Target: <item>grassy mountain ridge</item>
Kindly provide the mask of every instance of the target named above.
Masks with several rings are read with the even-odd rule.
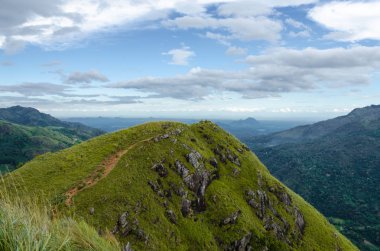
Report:
[[[57,151],[71,146],[98,135],[102,134],[102,131],[95,129],[76,123],[71,123],[63,122],[49,115],[41,113],[37,110],[32,108],[17,107],[4,108],[0,109],[0,172],[4,172],[8,170],[12,170],[38,155],[51,151]]]
[[[380,124],[380,106],[371,106],[360,109],[356,109],[345,116],[308,126],[295,128],[288,131],[257,138],[249,144],[263,162],[276,177],[298,193],[323,213],[363,250],[380,250],[380,186]]]
[[[330,224],[325,218],[301,198],[276,180],[250,151],[236,139],[214,124],[205,121],[190,126],[178,123],[158,122],[143,125],[114,133],[101,136],[56,153],[49,153],[38,157],[21,168],[5,176],[1,186],[8,190],[16,186],[20,192],[20,196],[42,195],[53,203],[59,211],[84,221],[95,227],[101,233],[111,230],[119,241],[125,246],[129,242],[134,250],[189,250],[245,250],[251,248],[255,250],[358,250]]]

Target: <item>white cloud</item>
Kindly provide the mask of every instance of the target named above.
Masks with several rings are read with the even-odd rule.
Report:
[[[302,31],[295,32],[293,31],[289,32],[289,36],[293,37],[306,38],[310,37],[311,35],[309,31],[308,30],[304,30]]]
[[[93,82],[108,82],[109,80],[106,76],[99,72],[94,70],[90,70],[92,71],[82,72],[74,72],[67,76],[65,82],[69,84],[89,84]]]
[[[253,40],[266,40],[273,41],[279,39],[282,28],[281,22],[269,16],[276,7],[294,6],[316,2],[316,0],[281,1],[235,0],[196,0],[192,1],[182,0],[143,0],[139,1],[133,0],[59,0],[55,1],[45,0],[28,0],[27,2],[18,0],[2,0],[0,14],[0,48],[13,52],[23,48],[26,44],[30,43],[52,48],[67,46],[96,32],[107,32],[119,28],[136,28],[137,24],[141,24],[148,21],[161,21],[173,27],[181,28],[220,29],[226,31],[232,39]],[[218,15],[210,14],[206,8],[216,4]],[[172,13],[180,14],[178,18],[170,19]]]
[[[239,71],[230,71],[194,68],[186,74],[166,78],[154,77],[147,77],[113,84],[109,87],[116,88],[133,89],[152,94],[151,97],[169,97],[178,99],[193,100],[203,99],[211,95],[220,94],[224,92],[234,93],[248,99],[271,97],[278,97],[281,93],[311,91],[323,88],[337,88],[370,84],[372,75],[380,66],[380,47],[366,47],[361,46],[350,48],[338,48],[321,50],[313,48],[298,50],[283,48],[279,48],[268,51],[264,55],[252,56],[247,57],[247,62],[251,68]]]
[[[246,55],[247,53],[247,49],[239,47],[233,46],[232,46],[227,49],[226,54],[232,56],[239,56]]]
[[[170,64],[177,65],[181,65],[183,66],[188,65],[189,61],[191,57],[195,56],[195,52],[191,51],[189,47],[184,46],[181,48],[177,49],[173,49],[167,52],[163,53],[163,55],[167,55],[171,56],[171,59]]]
[[[376,0],[372,1],[335,1],[318,6],[312,9],[309,13],[309,17],[332,31],[325,37],[327,38],[336,40],[351,41],[358,41],[368,39],[380,40],[380,17],[379,13],[380,9],[380,1]]]
[[[275,41],[279,39],[282,28],[281,22],[265,17],[243,17],[225,18],[221,19],[209,16],[184,16],[163,22],[164,26],[182,29],[208,29],[217,30],[219,29],[228,33],[227,38],[230,39],[237,39],[246,41],[259,40]]]

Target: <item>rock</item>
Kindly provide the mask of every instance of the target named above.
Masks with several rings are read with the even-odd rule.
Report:
[[[142,241],[147,241],[148,239],[148,238],[144,231],[140,228],[139,227],[136,231],[136,233],[135,233],[137,238]]]
[[[170,133],[173,135],[176,135],[177,136],[181,134],[182,132],[182,130],[178,128]]]
[[[164,139],[166,139],[170,137],[170,135],[168,134],[164,134],[162,135],[161,135],[157,137],[154,138],[154,140],[156,143]]]
[[[125,228],[128,224],[127,217],[130,215],[128,214],[130,213],[127,212],[123,213],[120,217],[118,221],[118,225],[122,228]]]
[[[257,216],[261,219],[263,219],[266,213],[265,211],[266,209],[266,205],[270,204],[269,203],[269,201],[265,191],[257,190],[257,192],[256,193],[251,190],[248,190],[247,194],[248,198],[247,197],[247,202],[251,207],[255,209],[256,213]]]
[[[223,220],[222,219],[221,225],[235,224],[236,223],[239,216],[240,216],[241,212],[240,210],[239,210],[235,212],[230,216],[228,217]]]
[[[299,230],[301,234],[303,234],[305,226],[305,222],[304,218],[302,214],[299,210],[300,209],[296,208],[294,209],[295,219],[295,223]]]
[[[260,206],[258,214],[259,218],[262,219],[265,215],[266,205],[268,202],[268,198],[265,192],[266,191],[257,190],[257,195],[259,200]]]
[[[214,149],[213,150],[214,152],[219,158],[222,163],[226,163],[226,157],[224,153],[222,151],[220,146],[219,146]]]
[[[280,197],[280,199],[285,205],[290,206],[291,206],[292,203],[291,198],[286,192],[283,192]]]
[[[92,206],[89,210],[90,215],[94,215],[95,211],[95,210]]]
[[[157,193],[160,189],[159,185],[154,182],[150,180],[149,179],[148,184],[151,188],[153,191]]]
[[[186,155],[186,158],[189,163],[195,168],[196,168],[196,169],[200,167],[200,160],[202,159],[202,155],[198,152],[194,150],[193,151]]]
[[[131,249],[131,244],[128,242],[126,246],[124,247],[123,251],[133,251],[132,247]]]
[[[233,168],[233,172],[232,170],[234,176],[236,177],[237,176],[241,173],[240,172],[237,168]]]
[[[168,175],[168,171],[164,166],[164,165],[160,163],[161,164],[157,164],[153,165],[152,169],[156,171],[159,175],[161,177],[167,177]]]
[[[184,198],[183,197],[182,202],[181,211],[183,216],[186,217],[191,213],[191,201]]]
[[[206,170],[202,170],[198,169],[195,173],[187,176],[184,180],[185,183],[191,191],[195,192],[197,196],[195,209],[199,212],[206,210],[205,193],[207,187],[210,183],[210,173]]]
[[[112,232],[114,234],[120,232],[122,236],[126,236],[131,232],[132,228],[128,221],[129,212],[124,212],[119,218],[117,222],[117,224]]]
[[[242,239],[238,240],[237,240],[230,245],[226,250],[237,251],[248,251],[252,250],[252,248],[249,244],[252,238],[252,234],[250,231],[248,234],[242,237]]]
[[[186,165],[182,164],[179,160],[176,160],[175,163],[176,170],[179,175],[183,178],[187,176],[188,176],[189,172],[189,170],[184,166]]]
[[[172,210],[167,210],[166,213],[166,215],[171,222],[175,224],[177,224],[177,218],[175,214]]]
[[[209,163],[215,168],[218,168],[218,163],[216,159],[217,158],[214,158],[210,159]]]
[[[278,223],[270,216],[271,217],[266,218],[264,222],[264,228],[268,231],[273,231],[277,239],[282,240],[286,240],[286,234],[284,230],[280,224]]]
[[[163,191],[165,192],[164,193],[165,197],[167,197],[169,199],[173,198],[172,197],[172,191],[168,189]]]
[[[268,190],[270,190],[270,192],[274,193],[277,198],[283,203],[287,206],[291,206],[292,202],[290,195],[284,191],[280,188],[276,188],[272,187]]]
[[[255,197],[255,192],[254,191],[250,189],[250,190],[247,191],[247,195],[253,198]]]
[[[229,160],[236,165],[240,167],[240,165],[241,165],[239,160],[238,157],[237,155],[236,157],[236,155],[232,153],[230,149],[227,149],[227,159]]]

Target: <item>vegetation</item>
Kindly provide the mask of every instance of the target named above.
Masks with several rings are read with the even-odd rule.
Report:
[[[346,116],[308,126],[301,127],[267,136],[257,138],[249,144],[259,157],[274,175],[313,205],[319,210],[348,237],[352,240],[363,250],[380,250],[380,169],[380,106],[372,106],[355,110]]]
[[[37,203],[33,197],[25,198],[21,199],[6,190],[2,190],[0,196],[0,250],[8,251],[19,250],[66,250],[70,251],[75,250],[120,250],[119,244],[112,235],[108,234],[103,237],[99,236],[95,229],[83,221],[76,221],[71,218],[56,215],[54,208],[43,202]]]
[[[250,248],[258,250],[358,250],[343,236],[319,213],[301,198],[276,180],[250,151],[236,139],[211,122],[203,122],[189,126],[177,123],[159,122],[146,124],[95,138],[59,152],[41,155],[14,172],[5,175],[0,190],[17,191],[21,198],[42,197],[54,206],[61,215],[72,216],[79,222],[83,221],[95,227],[99,233],[104,234],[110,229],[123,247],[130,242],[134,250],[206,250]]]
[[[60,150],[71,146],[93,137],[101,134],[103,132],[79,124],[63,122],[46,114],[41,113],[32,108],[14,107],[9,108],[0,109],[0,172],[4,172],[15,169],[36,156],[47,152]]]

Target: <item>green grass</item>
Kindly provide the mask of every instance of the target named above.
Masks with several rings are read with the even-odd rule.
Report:
[[[49,127],[27,126],[10,123],[0,120],[0,172],[4,172],[11,171],[19,167],[24,163],[32,159],[37,156],[47,152],[54,152],[77,144],[91,137],[91,135],[83,135],[74,129],[59,127]]]
[[[29,250],[33,251],[42,250],[97,250],[120,250],[121,248],[115,238],[109,234],[105,234],[104,238],[99,236],[96,230],[83,221],[76,221],[71,218],[54,214],[55,208],[42,201],[37,202],[33,197],[27,198],[20,198],[13,193],[11,194],[8,190],[3,190],[0,194],[0,250],[8,251],[21,250]]]
[[[103,232],[114,228],[121,214],[129,212],[128,221],[133,231],[127,236],[115,235],[121,245],[131,242],[133,250],[217,250],[225,248],[249,233],[253,236],[250,244],[254,250],[324,250],[358,250],[344,237],[319,213],[300,197],[288,189],[272,176],[253,153],[247,150],[241,151],[245,146],[211,122],[203,122],[190,126],[177,123],[158,122],[150,123],[98,137],[57,153],[43,155],[30,162],[23,167],[5,176],[0,189],[19,189],[21,198],[28,198],[32,195],[39,194],[59,209],[60,214],[74,217],[78,221],[85,222]],[[192,172],[196,171],[186,160],[185,155],[189,153],[188,146],[202,154],[206,171],[218,171],[219,177],[208,186],[205,194],[207,206],[204,212],[194,213],[190,216],[183,217],[180,210],[182,198],[175,193],[173,187],[183,186],[190,200],[195,198],[196,194],[187,188],[172,166],[176,160],[180,160]],[[286,233],[287,241],[277,238],[274,232],[264,228],[265,222],[256,216],[256,211],[247,204],[245,195],[248,189],[265,191],[274,208],[289,224],[289,229]],[[110,174],[95,185],[81,191],[74,197],[72,206],[65,206],[65,192],[74,187],[79,186],[107,157],[134,145],[120,160]],[[215,156],[213,149],[218,146],[222,146],[238,156],[241,163],[240,167],[227,160],[225,164],[219,161],[217,170],[207,161]],[[304,234],[300,235],[295,225],[294,207],[299,208],[305,218],[306,224]],[[292,199],[291,207],[284,206],[272,190],[279,191],[286,191]],[[156,142],[152,141],[141,142],[146,139],[172,132],[177,129],[183,129],[181,134]],[[220,222],[238,210],[242,212],[235,225],[220,226]],[[171,191],[172,196],[159,196],[148,185],[149,180],[161,183],[161,191]],[[152,168],[153,164],[163,162],[169,173],[167,177],[161,179]],[[178,224],[173,224],[165,215],[168,208],[176,214]],[[277,219],[272,210],[266,209],[266,217]],[[240,173],[236,175],[232,174],[235,167]],[[90,208],[95,208],[94,214],[89,213]],[[137,234],[140,230],[144,233],[141,237]]]

